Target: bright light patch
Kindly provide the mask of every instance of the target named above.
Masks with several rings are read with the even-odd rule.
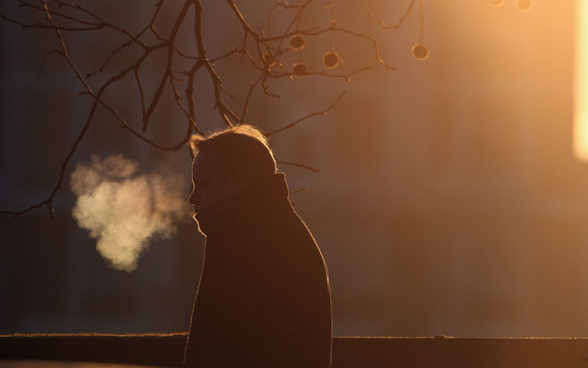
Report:
[[[588,161],[588,0],[576,0],[576,45],[575,49],[576,53],[575,68],[575,95],[574,138],[574,150],[577,157],[582,160]]]

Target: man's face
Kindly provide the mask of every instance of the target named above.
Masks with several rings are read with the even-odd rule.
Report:
[[[226,180],[223,176],[220,169],[220,163],[215,152],[209,152],[205,151],[197,154],[194,160],[192,169],[193,179],[193,189],[188,201],[194,205],[194,209],[196,213],[204,210],[233,194],[237,193],[240,187],[237,183]]]

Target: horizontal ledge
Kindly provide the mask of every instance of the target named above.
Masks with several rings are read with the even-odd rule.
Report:
[[[442,336],[434,337],[379,337],[345,336],[333,338],[333,368],[398,366],[409,367],[497,367],[503,368],[527,366],[538,367],[588,367],[588,338],[458,338]],[[0,335],[0,359],[13,360],[54,360],[162,366],[177,366],[181,365],[187,332],[171,333],[121,334],[86,333],[72,334],[47,334],[43,333]]]
[[[189,332],[175,332],[161,333],[157,332],[145,333],[111,333],[89,332],[81,333],[24,333],[0,334],[0,341],[12,339],[26,339],[35,338],[39,339],[70,338],[115,338],[119,339],[132,338],[155,338],[159,339],[172,338],[187,338]],[[414,337],[408,336],[351,336],[333,336],[334,340],[352,339],[373,340],[404,340],[408,341],[448,339],[458,341],[502,341],[506,342],[517,341],[559,341],[563,342],[576,340],[588,342],[588,337],[491,337],[459,337],[442,335],[434,336],[418,336]]]

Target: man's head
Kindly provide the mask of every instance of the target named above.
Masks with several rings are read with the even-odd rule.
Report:
[[[193,176],[193,190],[188,200],[194,205],[196,212],[203,210],[228,197],[242,191],[250,185],[272,175],[276,172],[276,163],[272,152],[268,145],[265,136],[257,129],[248,125],[242,125],[215,133],[207,137],[197,135],[192,137],[191,146],[195,155],[192,172]]]

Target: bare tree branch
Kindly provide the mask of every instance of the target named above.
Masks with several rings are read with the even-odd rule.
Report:
[[[338,33],[342,39],[368,43],[373,47],[375,60],[386,69],[397,70],[381,58],[380,50],[385,47],[372,36],[340,26],[332,19],[328,24],[301,28],[301,22],[315,0],[302,0],[292,4],[282,0],[275,0],[268,10],[267,33],[257,29],[243,13],[235,0],[225,0],[228,7],[225,21],[237,20],[238,32],[242,32],[242,38],[217,56],[209,57],[209,31],[203,28],[203,11],[201,0],[183,0],[177,14],[171,19],[169,31],[157,31],[156,24],[159,20],[164,0],[155,1],[147,23],[132,33],[125,24],[116,24],[86,6],[64,0],[18,0],[19,7],[42,18],[31,22],[0,14],[0,19],[27,29],[51,30],[57,37],[58,47],[46,53],[43,60],[53,51],[63,58],[84,89],[80,94],[90,96],[92,101],[80,130],[62,163],[56,184],[46,199],[21,211],[0,211],[3,214],[18,216],[40,207],[47,207],[53,217],[53,202],[57,192],[62,189],[66,171],[73,155],[83,140],[99,106],[105,109],[119,126],[150,146],[163,151],[176,151],[187,145],[193,132],[202,134],[196,110],[196,76],[203,73],[211,79],[215,108],[227,127],[245,123],[253,99],[259,97],[254,91],[259,87],[263,93],[260,97],[280,98],[270,87],[271,83],[294,77],[306,77],[351,80],[352,76],[370,69],[366,64],[335,72],[328,68],[316,68],[309,66],[302,74],[294,71],[290,60],[300,54],[288,44],[293,36],[300,35],[312,40]],[[92,32],[100,34],[105,30],[118,36],[110,52],[105,52],[98,62],[78,66],[71,57],[64,35],[68,33]],[[177,142],[169,145],[161,144],[145,134],[158,107],[163,103],[173,103],[167,97],[167,88],[171,88],[174,110],[181,111],[185,132]],[[119,110],[122,106],[120,101],[108,102],[105,95],[129,77],[136,90],[142,121],[130,123]],[[215,66],[238,55],[245,66],[254,71],[243,79],[227,79],[229,89],[246,79],[249,88],[241,95],[230,95],[223,83],[223,77]],[[266,134],[268,137],[290,129],[313,117],[324,115],[335,108],[346,92],[342,92],[330,105],[319,111],[311,112]],[[141,72],[142,65],[164,52],[165,64],[158,67],[156,81]],[[191,55],[191,48],[185,49],[179,36],[185,22],[190,22],[197,55]],[[287,19],[282,30],[272,30],[272,18],[277,8],[284,12]],[[408,9],[392,27],[378,20],[382,28],[398,28],[404,23],[417,0],[411,0]],[[89,82],[90,78],[103,73],[111,73],[93,87]],[[278,162],[317,172],[315,168],[295,162]],[[121,62],[118,56],[128,49],[133,56]],[[227,95],[235,102],[226,103]],[[82,67],[90,71],[82,74]],[[332,6],[332,0],[326,4]]]
[[[317,173],[321,171],[320,170],[308,165],[294,162],[280,161],[275,162],[278,164],[294,166],[300,168],[306,169],[312,171],[313,173]]]
[[[289,192],[290,195],[294,195],[302,192],[306,192],[310,191],[306,188],[300,188],[290,191]]]
[[[264,134],[268,137],[286,130],[292,128],[302,122],[312,117],[317,116],[324,115],[326,114],[335,107],[344,95],[346,91],[343,91],[331,105],[320,111],[310,113],[280,128],[271,131]]]
[[[17,217],[39,207],[46,206],[48,209],[50,217],[54,217],[55,213],[53,206],[53,201],[58,190],[63,190],[63,180],[65,175],[65,171],[68,163],[80,143],[84,137],[89,127],[97,105],[97,99],[92,106],[85,123],[66,157],[62,163],[57,182],[55,186],[48,197],[48,198],[21,211],[0,211],[0,214],[8,214]],[[59,40],[61,48],[61,50],[57,52],[64,57],[78,78],[84,85],[88,91],[92,91],[91,87],[86,82],[83,78],[69,55],[68,50],[66,46],[60,29],[54,28],[56,34]],[[42,0],[43,6],[48,22],[53,25],[52,17],[47,5],[46,0]]]
[[[250,87],[246,96],[243,106],[242,112],[239,119],[240,122],[243,123],[245,122],[245,117],[248,111],[248,107],[251,96],[255,88],[265,76],[265,73],[260,75],[258,79],[254,82],[250,83]]]
[[[412,0],[409,4],[408,8],[404,14],[399,19],[396,24],[391,25],[387,25],[382,19],[378,18],[371,11],[369,14],[372,19],[376,20],[383,29],[399,29],[402,25],[408,16],[411,12],[416,2],[416,0]]]

